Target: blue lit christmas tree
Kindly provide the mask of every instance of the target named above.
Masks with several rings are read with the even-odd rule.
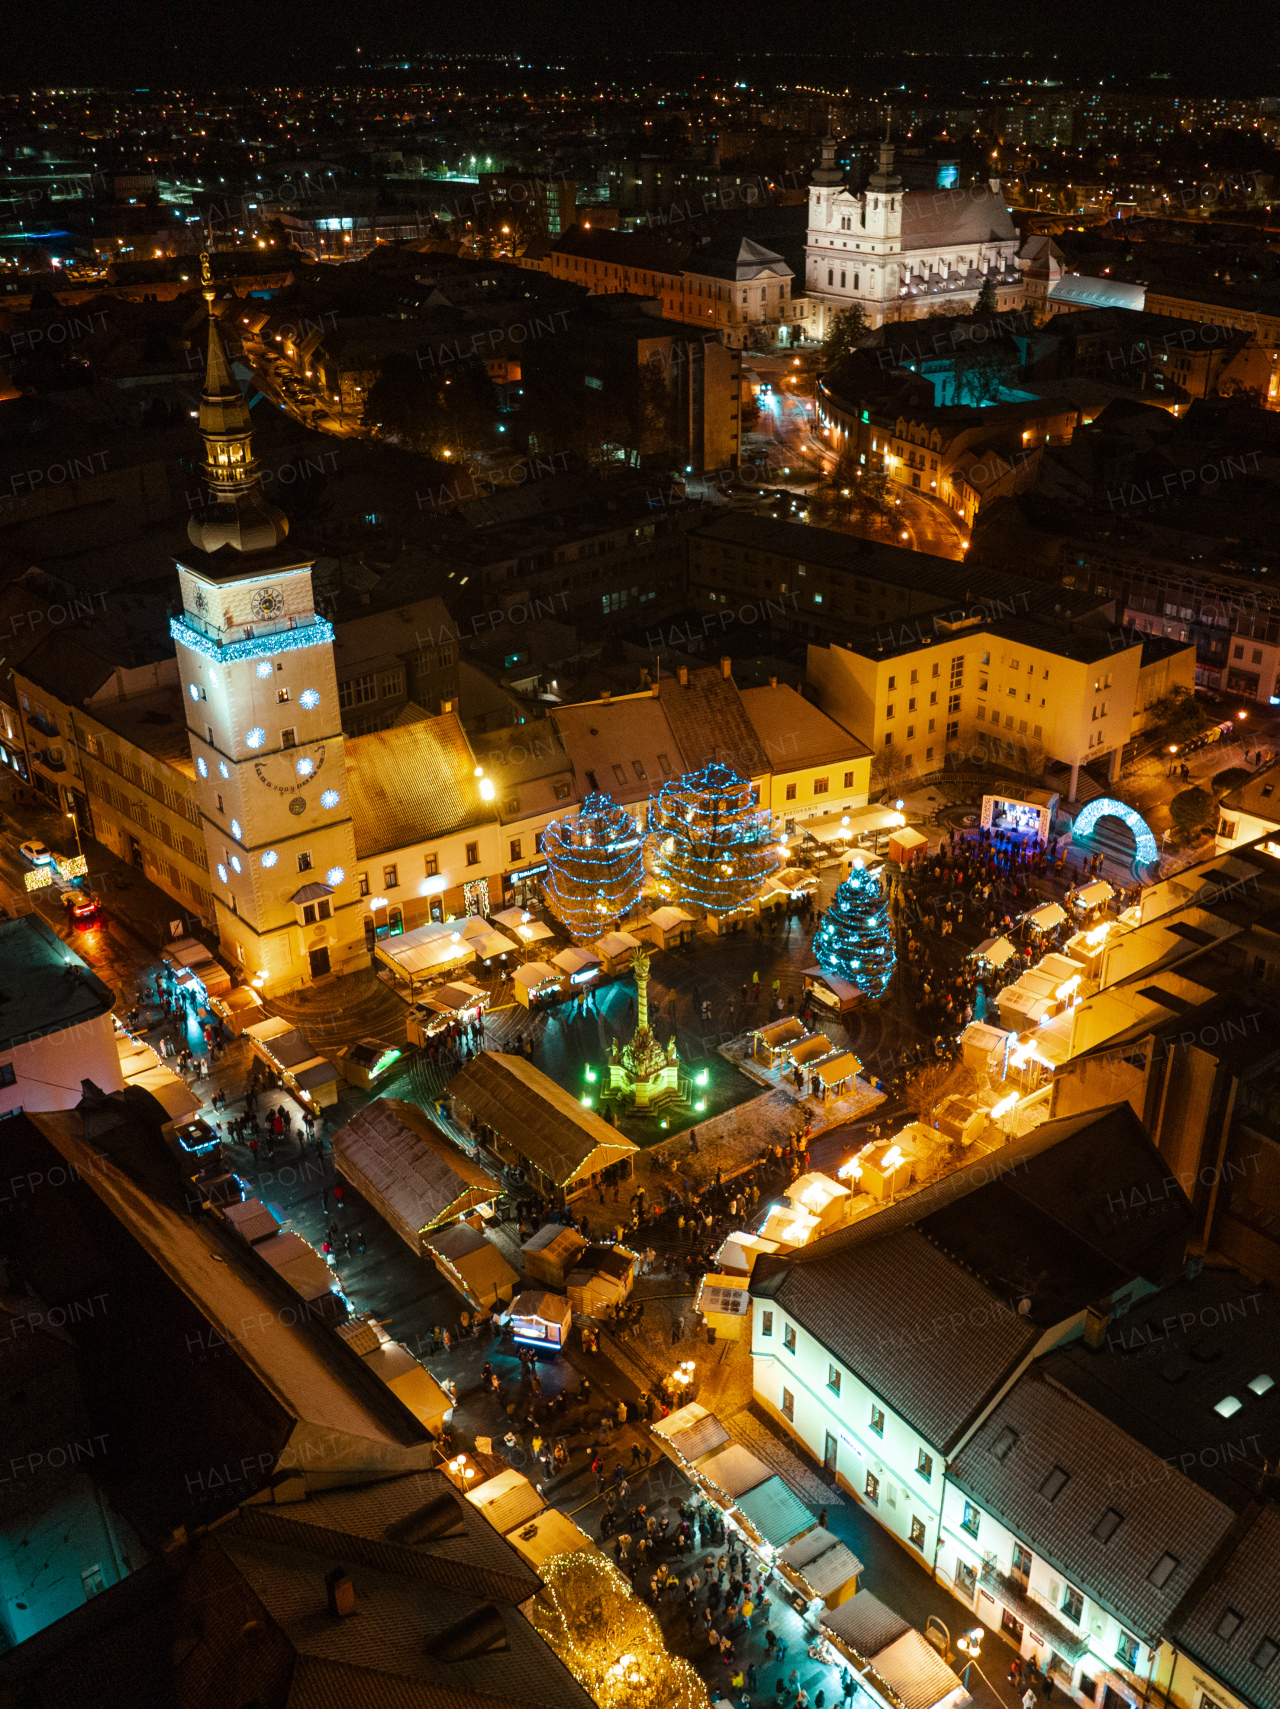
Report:
[[[628,914],[639,898],[644,879],[642,839],[635,820],[605,792],[589,793],[577,818],[550,822],[542,835],[542,849],[549,871],[544,889],[548,906],[579,943],[592,943]]]
[[[692,906],[722,917],[750,902],[780,862],[780,850],[773,836],[770,813],[759,809],[750,782],[732,768],[715,762],[702,770],[665,783],[650,804],[648,847],[659,893],[669,902]]]
[[[893,931],[888,902],[880,887],[878,879],[857,859],[848,878],[841,883],[812,941],[816,960],[824,970],[856,986],[869,998],[880,997],[889,985],[896,962]]]

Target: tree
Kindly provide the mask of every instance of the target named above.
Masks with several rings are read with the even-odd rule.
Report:
[[[994,314],[997,309],[996,282],[989,274],[983,281],[977,301],[975,313]]]
[[[830,323],[823,341],[823,360],[829,366],[859,346],[871,330],[864,309],[859,304],[852,304],[837,312]]]
[[[877,879],[858,857],[848,878],[842,882],[814,937],[812,946],[819,965],[826,971],[854,985],[871,998],[879,998],[888,987],[897,960],[888,902]]]
[[[1211,780],[1212,789],[1221,794],[1228,793],[1246,783],[1254,774],[1246,768],[1238,766],[1232,766],[1214,775]]]
[[[1180,744],[1200,734],[1211,724],[1220,722],[1190,688],[1178,686],[1150,706],[1151,727],[1159,730],[1159,745]]]
[[[579,944],[593,942],[628,913],[640,897],[644,878],[642,840],[634,819],[605,792],[589,793],[577,818],[550,822],[543,833],[542,850],[548,866],[546,889],[548,906]]]
[[[472,466],[479,452],[490,446],[497,407],[495,391],[482,363],[464,361],[441,366],[424,366],[405,354],[387,355],[365,400],[362,422],[384,440],[431,455],[461,468]]]
[[[1010,349],[976,344],[971,340],[965,340],[956,347],[953,359],[953,401],[958,404],[967,402],[975,407],[999,400],[1000,389],[1012,382],[1017,370],[1017,357]]]
[[[551,1558],[538,1569],[544,1585],[532,1602],[529,1617],[535,1629],[600,1709],[710,1709],[708,1692],[689,1661],[668,1654],[659,1622],[632,1591],[617,1568],[601,1552],[583,1550]]]
[[[770,813],[758,809],[751,784],[731,767],[715,761],[700,771],[667,782],[652,800],[648,849],[659,892],[669,903],[690,904],[718,917],[726,915],[752,901],[766,878],[780,865],[779,850],[773,839]]]
[[[1170,804],[1170,815],[1179,838],[1184,842],[1191,841],[1209,819],[1215,810],[1214,797],[1207,791],[1198,787],[1191,787],[1175,795]]]

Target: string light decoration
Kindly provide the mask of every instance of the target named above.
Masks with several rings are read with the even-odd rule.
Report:
[[[542,850],[548,869],[545,891],[548,906],[578,943],[592,943],[629,912],[640,897],[644,877],[642,840],[633,818],[604,791],[588,794],[578,817],[550,822],[543,833]]]
[[[727,915],[749,903],[781,862],[778,846],[772,835],[770,813],[758,809],[750,782],[732,768],[714,761],[702,770],[665,783],[651,802],[648,848],[659,893],[668,901],[695,906],[717,916]]]
[[[877,998],[887,989],[897,962],[888,900],[881,889],[878,878],[867,870],[861,858],[856,859],[848,877],[841,883],[814,936],[813,947],[817,963],[824,970],[856,986],[868,997]]]
[[[600,1709],[710,1709],[709,1693],[690,1662],[668,1654],[660,1624],[609,1559],[597,1552],[578,1551],[550,1559],[538,1568],[545,1585],[532,1602],[530,1622]]]

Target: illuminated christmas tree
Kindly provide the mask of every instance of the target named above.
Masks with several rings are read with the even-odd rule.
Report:
[[[634,819],[605,792],[588,794],[578,817],[551,822],[543,832],[542,849],[549,869],[544,891],[548,905],[578,943],[592,943],[630,912],[640,896],[644,876],[642,840]]]
[[[879,882],[859,858],[839,888],[812,941],[818,966],[860,989],[867,997],[878,998],[887,989],[897,960],[887,897],[882,893]]]
[[[780,866],[780,851],[772,833],[770,813],[758,809],[750,782],[728,766],[714,762],[700,771],[665,783],[651,802],[648,846],[659,893],[669,902],[697,907],[717,916],[727,915],[754,899],[765,879]]]

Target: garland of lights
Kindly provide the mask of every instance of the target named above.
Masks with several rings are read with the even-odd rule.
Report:
[[[642,841],[633,818],[605,792],[593,792],[587,796],[577,818],[552,821],[544,830],[541,849],[549,868],[545,888],[548,906],[579,944],[594,942],[614,923],[627,915],[640,897],[644,879]]]
[[[660,895],[669,900],[694,906],[718,917],[728,915],[752,901],[767,878],[780,866],[780,851],[773,839],[770,813],[758,809],[750,782],[732,768],[714,761],[702,770],[665,783],[651,802],[648,848]]]
[[[304,626],[222,644],[212,642],[178,617],[170,617],[170,636],[177,642],[215,664],[229,664],[331,643],[335,640],[333,627],[326,619],[316,616],[312,622]]]
[[[871,998],[879,998],[887,988],[897,961],[888,901],[881,890],[879,882],[859,858],[839,888],[814,937],[812,946],[820,968],[854,985]]]
[[[709,1709],[709,1693],[690,1662],[667,1652],[661,1626],[610,1560],[598,1551],[581,1550],[547,1560],[538,1570],[544,1586],[530,1604],[530,1622],[566,1668],[601,1709]]]

